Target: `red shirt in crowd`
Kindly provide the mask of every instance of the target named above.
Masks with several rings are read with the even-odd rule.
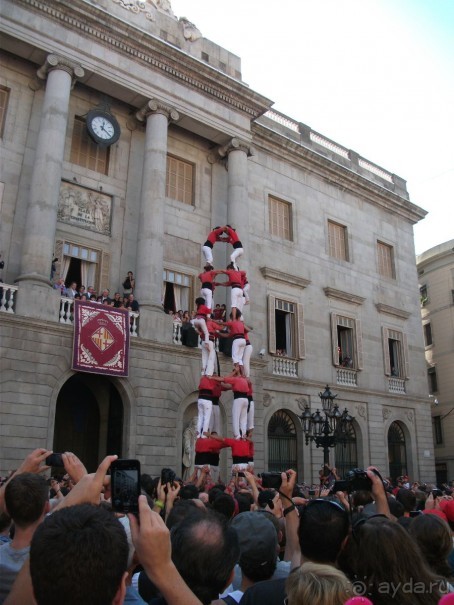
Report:
[[[217,227],[219,228],[213,230],[209,233],[207,237],[207,241],[208,241],[214,245],[217,241],[228,241],[227,239],[221,238],[220,237],[221,234],[225,232],[223,227]]]
[[[225,324],[229,329],[229,335],[232,336],[245,336],[245,333],[244,322],[243,322],[239,320],[232,320],[225,323]]]
[[[218,382],[209,377],[205,375],[201,377],[199,384],[199,391],[209,391],[214,394],[214,390]]]
[[[202,318],[200,317],[206,318],[206,316],[211,314],[211,309],[207,307],[208,306],[201,304],[203,305],[199,305],[196,312],[196,317],[198,318]]]
[[[232,456],[239,457],[248,457],[250,453],[250,442],[242,439],[237,439],[225,438],[224,443],[227,447],[231,447],[232,451]]]
[[[246,378],[239,376],[228,376],[223,378],[223,382],[227,383],[232,385],[233,392],[247,393],[249,388],[248,383]]]
[[[234,244],[240,241],[240,239],[238,235],[234,229],[230,227],[226,226],[226,231],[229,237],[228,241],[230,244]]]

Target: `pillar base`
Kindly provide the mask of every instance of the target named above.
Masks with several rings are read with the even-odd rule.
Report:
[[[40,279],[33,281],[27,278],[23,279],[19,278],[17,281],[19,286],[16,299],[15,310],[16,314],[43,320],[57,322],[59,321],[60,301],[61,297],[60,292],[50,287],[50,281],[46,280],[47,283]]]
[[[165,313],[162,307],[151,304],[140,304],[139,329],[139,337],[146,339],[160,342],[166,344],[171,344],[173,341],[173,324],[171,318]]]

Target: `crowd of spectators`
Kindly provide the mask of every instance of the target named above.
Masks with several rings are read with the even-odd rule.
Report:
[[[122,284],[123,288],[123,292],[116,291],[112,297],[109,289],[104,289],[100,294],[96,293],[94,286],[90,286],[87,288],[83,285],[73,281],[66,285],[65,280],[62,276],[54,281],[54,289],[59,290],[61,295],[67,298],[87,301],[117,308],[128,309],[132,312],[139,313],[139,304],[134,295],[135,281],[132,271],[128,271],[128,273]]]
[[[249,605],[342,605],[358,596],[375,605],[434,605],[454,592],[454,504],[452,484],[439,486],[411,482],[407,476],[384,480],[373,466],[363,472],[361,490],[348,477],[340,492],[335,469],[321,468],[322,485],[298,484],[296,472],[291,469],[281,474],[261,474],[234,471],[227,482],[213,484],[208,466],[183,483],[171,469],[164,469],[159,477],[142,474],[138,515],[118,515],[111,511],[109,467],[117,456],[106,456],[95,473],[88,473],[81,460],[71,452],[62,454],[63,469],[45,467],[49,451],[38,449],[31,452],[17,470],[1,480],[0,499],[0,603],[25,605],[80,604],[106,605],[126,603],[161,605],[239,604]],[[271,478],[275,488],[267,487]]]

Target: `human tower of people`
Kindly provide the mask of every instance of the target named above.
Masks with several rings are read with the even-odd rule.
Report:
[[[253,329],[245,324],[242,313],[243,306],[249,304],[249,285],[246,272],[239,269],[236,261],[244,252],[242,244],[236,230],[230,225],[215,227],[208,235],[202,249],[205,261],[203,272],[199,276],[201,284],[200,296],[196,300],[196,315],[192,322],[202,338],[202,374],[199,384],[197,431],[197,439],[195,445],[195,468],[200,469],[208,467],[212,478],[217,480],[219,475],[219,458],[221,449],[231,446],[232,452],[233,468],[237,471],[252,469],[254,448],[252,438],[254,423],[254,412],[253,389],[250,377],[250,360],[253,349],[247,334]],[[217,338],[231,338],[233,370],[230,374],[223,376],[215,373],[216,359],[215,342]],[[220,433],[220,412],[219,403],[222,391],[233,390],[232,424],[233,438],[221,438]],[[228,322],[213,319],[213,294],[216,286],[231,287],[231,309]],[[225,270],[215,270],[213,263],[213,247],[217,242],[232,245],[233,251],[230,256],[230,262]],[[227,275],[227,281],[216,282],[217,275]]]

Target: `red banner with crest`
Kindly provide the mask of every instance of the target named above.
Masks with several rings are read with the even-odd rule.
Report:
[[[72,370],[94,373],[112,376],[128,376],[130,325],[129,311],[125,309],[117,309],[97,303],[75,300],[73,313],[74,317],[74,337]]]

